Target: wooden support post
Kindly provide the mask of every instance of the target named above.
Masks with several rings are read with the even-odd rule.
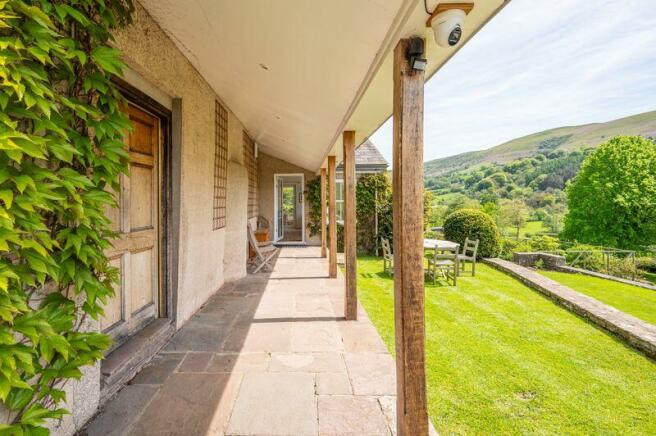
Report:
[[[329,215],[328,219],[329,223],[329,277],[333,278],[337,277],[337,243],[336,220],[336,193],[335,156],[328,156],[328,183],[329,187],[328,191],[329,197],[328,205]]]
[[[345,131],[343,134],[343,151],[344,197],[344,245],[345,267],[345,302],[344,311],[346,320],[357,320],[357,295],[356,282],[357,278],[356,271],[357,254],[356,215],[355,148],[355,131]]]
[[[320,181],[321,187],[320,191],[321,211],[321,257],[324,258],[327,256],[327,246],[326,223],[326,169],[321,167],[320,174]]]
[[[396,46],[394,54],[393,145],[393,243],[395,270],[394,279],[397,390],[397,432],[399,436],[424,436],[428,434],[428,422],[425,371],[424,273],[423,228],[423,148],[424,72],[411,69],[406,58],[406,49],[410,40],[402,39]]]

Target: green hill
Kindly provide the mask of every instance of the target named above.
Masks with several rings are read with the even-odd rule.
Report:
[[[425,177],[432,177],[456,170],[459,170],[485,163],[506,163],[521,158],[533,156],[541,151],[560,149],[570,151],[578,150],[587,147],[594,147],[617,135],[639,135],[647,137],[656,137],[656,111],[654,111],[602,123],[595,123],[578,126],[560,127],[518,138],[486,150],[463,153],[458,155],[429,161],[424,164],[425,172]]]

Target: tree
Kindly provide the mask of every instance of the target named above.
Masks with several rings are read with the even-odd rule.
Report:
[[[480,209],[480,204],[478,201],[461,194],[456,194],[448,204],[445,213],[447,217],[454,212],[463,209]]]
[[[516,238],[519,239],[521,229],[526,223],[529,211],[525,203],[520,200],[517,199],[513,200],[504,200],[500,201],[498,213],[497,214],[499,226],[503,228],[511,226],[516,230]]]
[[[564,236],[569,239],[585,243],[622,248],[633,248],[656,243],[656,145],[653,141],[637,136],[615,137],[602,145],[585,159],[580,171],[567,188],[569,211],[565,217]]]

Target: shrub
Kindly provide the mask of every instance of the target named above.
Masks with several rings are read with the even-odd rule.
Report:
[[[637,257],[636,260],[636,266],[641,270],[646,271],[652,273],[656,273],[656,257]]]
[[[492,218],[480,210],[470,209],[463,209],[453,213],[446,218],[444,226],[445,239],[463,244],[466,238],[473,239],[479,239],[478,257],[495,257],[499,255],[500,249],[500,235],[497,227]]]
[[[515,248],[521,243],[517,240],[515,238],[503,237],[501,243],[501,252],[500,257],[506,260],[512,260],[513,256],[513,253],[519,251]]]
[[[541,235],[537,235],[523,241],[516,246],[515,251],[522,252],[536,252],[553,251],[558,250],[560,245],[558,239],[549,236]]]
[[[640,272],[636,269],[636,265],[630,257],[619,258],[615,257],[611,257],[609,260],[609,268],[607,272],[604,268],[604,272],[605,272],[613,276],[629,279],[640,277]]]

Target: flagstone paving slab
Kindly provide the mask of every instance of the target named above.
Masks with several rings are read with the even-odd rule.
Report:
[[[107,404],[102,413],[88,426],[87,431],[88,436],[117,436],[126,434],[143,411],[143,407],[147,406],[159,388],[157,385],[130,385],[123,388],[113,400]]]
[[[218,331],[204,327],[187,326],[187,324],[177,332],[169,343],[164,349],[166,351],[204,351],[215,352],[220,350],[222,345],[226,339],[227,331]]]
[[[175,370],[185,356],[184,354],[176,353],[169,353],[167,354],[161,354],[157,356],[133,378],[130,384],[163,384],[166,380]]]
[[[312,373],[331,372],[346,372],[345,365],[341,353],[272,353],[269,367],[269,371],[274,372],[308,372]]]
[[[382,436],[391,434],[390,430],[377,399],[373,397],[341,396],[319,396],[318,404],[319,424],[319,435],[362,436]]]
[[[213,356],[213,353],[201,352],[189,352],[186,356],[180,365],[178,370],[181,372],[205,372]]]
[[[389,354],[383,353],[345,353],[345,359],[347,368],[353,389],[355,395],[396,395],[396,385],[395,362]]]
[[[250,353],[242,352],[244,353],[225,353],[215,354],[207,368],[207,372],[265,372],[269,363],[269,353],[256,352]]]
[[[315,378],[316,392],[319,395],[351,395],[353,392],[347,372],[325,372],[323,373],[318,373]]]
[[[237,394],[241,375],[222,373],[220,374],[173,374],[155,396],[130,432],[133,435],[190,435],[223,434],[225,423],[234,403]]]
[[[228,433],[238,435],[313,435],[317,433],[317,410],[313,375],[304,373],[255,373],[245,375],[239,393],[228,428]]]
[[[342,336],[344,347],[347,352],[372,352],[385,353],[387,349],[379,334],[373,325],[367,323],[346,321],[339,324],[340,332]]]

